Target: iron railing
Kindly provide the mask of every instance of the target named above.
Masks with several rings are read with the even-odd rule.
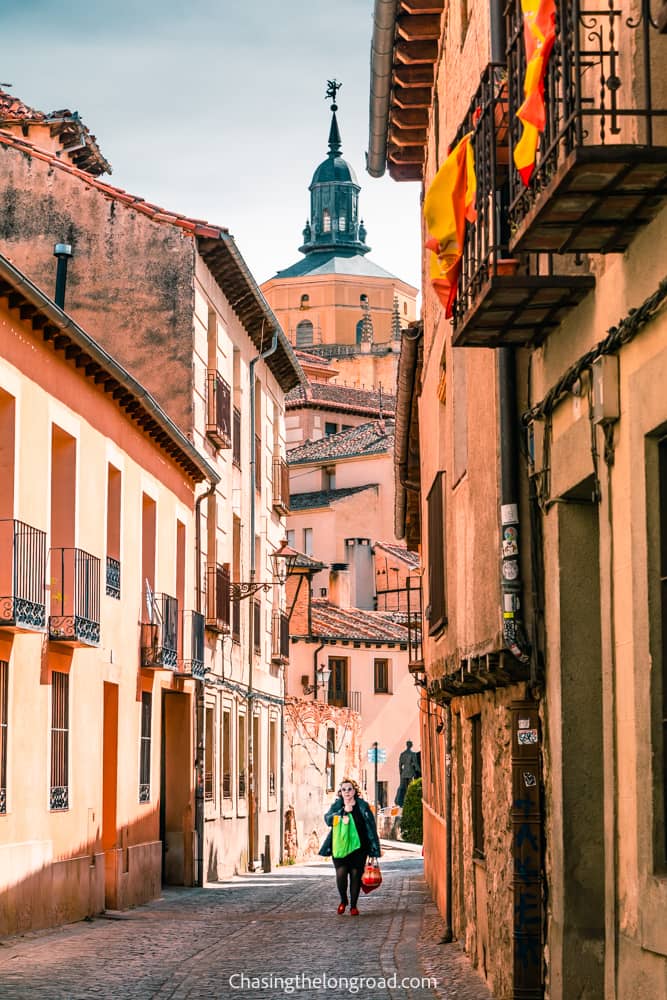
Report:
[[[241,463],[241,413],[239,409],[235,407],[233,411],[232,447],[232,455],[233,463],[240,467]]]
[[[268,788],[270,796],[275,796],[276,792],[276,776],[274,771],[270,771],[268,777]]]
[[[181,612],[181,655],[179,659],[179,671],[189,675],[199,680],[203,680],[205,676],[205,620],[202,614],[194,610],[185,611]]]
[[[224,771],[222,775],[222,794],[223,798],[228,799],[232,799],[232,776],[230,771]]]
[[[121,565],[120,561],[107,555],[106,562],[106,595],[115,599],[120,599],[121,591]]]
[[[556,4],[556,38],[546,68],[544,87],[546,122],[538,147],[535,168],[528,185],[524,186],[517,171],[511,170],[509,212],[512,226],[516,227],[530,211],[540,194],[572,152],[583,147],[641,146],[648,165],[648,149],[667,145],[665,132],[667,111],[662,100],[661,81],[664,73],[665,43],[652,16],[649,0],[625,4],[618,0],[565,0]],[[523,129],[515,114],[524,99],[523,88],[526,65],[523,20],[520,0],[508,0],[506,11],[508,46],[509,121],[511,150],[518,144]],[[604,188],[604,172],[598,182]]]
[[[150,620],[141,622],[141,666],[161,669],[176,669],[178,658],[178,599],[165,594],[152,594],[147,602],[151,607]]]
[[[2,519],[0,523],[0,627],[7,626],[32,630],[44,630],[46,625],[45,581],[46,577],[46,533],[20,521],[11,519]]]
[[[337,707],[346,707],[356,712],[361,713],[361,692],[357,691],[352,691],[344,689],[334,689],[332,693],[331,688],[328,697],[328,704]]]
[[[218,448],[228,448],[232,445],[231,392],[230,387],[215,369],[209,369],[207,373],[207,415],[206,434]]]
[[[289,618],[285,613],[278,611],[274,611],[272,617],[272,660],[282,663],[288,662],[289,658]]]
[[[209,630],[225,633],[229,633],[230,623],[230,611],[231,589],[229,569],[228,564],[208,564],[207,569],[207,593],[206,626]]]
[[[422,640],[422,593],[421,580],[416,587],[409,576],[406,581],[407,617],[408,641],[408,665],[411,672],[422,671],[424,666]]]
[[[281,514],[287,514],[289,511],[290,489],[289,478],[289,468],[286,460],[280,457],[274,457],[273,462],[273,507]]]
[[[52,639],[67,642],[75,642],[93,646],[100,645],[100,559],[78,548],[52,548],[50,552],[51,580],[49,635]]]
[[[238,775],[238,794],[239,798],[246,798],[246,774],[244,770],[239,770]]]

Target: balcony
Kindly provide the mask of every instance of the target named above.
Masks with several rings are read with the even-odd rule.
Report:
[[[207,411],[206,434],[217,448],[226,449],[232,446],[232,428],[231,391],[229,386],[216,370],[209,369],[207,373]]]
[[[0,628],[33,631],[45,630],[46,625],[45,581],[46,577],[46,533],[17,520],[3,519],[0,523]]]
[[[273,460],[273,507],[279,514],[284,515],[289,514],[290,487],[289,482],[289,470],[288,465],[285,459],[276,456]]]
[[[348,708],[358,713],[361,713],[361,692],[357,691],[334,689],[329,688],[329,692],[327,700],[328,704],[332,706]]]
[[[233,411],[232,456],[233,464],[240,468],[241,465],[241,413],[239,409],[235,407]]]
[[[272,617],[272,662],[282,664],[286,664],[289,660],[289,620],[287,615],[281,612],[275,611]]]
[[[205,642],[205,619],[201,613],[194,611],[182,611],[181,616],[181,656],[178,661],[178,667],[179,673],[192,677],[198,680],[204,680],[205,674],[205,662],[204,658]]]
[[[231,591],[229,569],[227,565],[211,564],[207,566],[206,628],[215,632],[226,634],[230,632],[230,601]]]
[[[141,622],[141,665],[146,668],[175,670],[177,666],[178,630],[178,603],[176,599],[164,594],[148,594],[147,604],[150,608],[150,620]]]
[[[50,639],[82,646],[98,646],[100,641],[100,597],[101,575],[100,559],[78,548],[54,548],[50,550],[51,582],[49,632]]]
[[[120,561],[107,555],[106,564],[106,595],[114,599],[119,600],[121,595],[121,566]]]
[[[424,672],[424,661],[422,643],[422,593],[421,582],[414,587],[414,582],[408,577],[406,581],[406,593],[408,640],[408,668],[411,674]]]
[[[543,251],[603,253],[624,251],[638,231],[652,219],[667,198],[667,124],[662,85],[667,46],[652,19],[649,0],[638,0],[625,4],[618,0],[593,0],[583,5],[576,0],[557,4],[556,41],[548,61],[544,83],[546,123],[538,148],[534,171],[527,187],[513,168],[510,183],[511,250],[516,251]],[[520,0],[510,0],[508,11],[509,141],[513,149],[521,136],[521,125],[514,113],[523,100],[523,83],[526,63]]]
[[[453,144],[471,131],[477,179],[476,221],[467,224],[457,296],[454,307],[453,345],[494,347],[531,344],[539,344],[583,298],[594,286],[594,277],[580,273],[568,262],[556,262],[551,254],[512,256],[509,250],[509,228],[507,222],[507,209],[509,194],[509,162],[507,88],[503,66],[489,63]]]

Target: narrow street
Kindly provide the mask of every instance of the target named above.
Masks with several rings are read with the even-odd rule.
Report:
[[[166,889],[160,899],[139,909],[0,941],[0,995],[6,1000],[76,1000],[93,997],[144,1000],[151,998],[274,998],[282,996],[324,997],[432,998],[436,1000],[489,1000],[491,995],[455,944],[440,945],[442,927],[423,880],[422,859],[414,852],[389,848],[384,851],[382,888],[360,901],[360,918],[336,915],[337,898],[330,861],[321,861],[262,874],[249,874],[206,889]]]

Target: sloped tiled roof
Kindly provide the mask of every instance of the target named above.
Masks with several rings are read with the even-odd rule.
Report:
[[[339,252],[329,251],[312,252],[286,269],[277,272],[274,277],[280,279],[313,275],[319,276],[336,274],[360,277],[372,277],[397,280],[396,276],[392,274],[360,254],[346,256]]]
[[[291,345],[253,277],[232,236],[226,228],[170,211],[101,181],[85,171],[63,161],[54,154],[41,149],[32,143],[9,132],[0,129],[0,148],[11,148],[73,176],[110,199],[146,216],[156,223],[178,227],[197,241],[199,253],[223,291],[257,349],[261,351],[267,347],[274,331],[278,332],[278,347],[266,362],[285,392],[300,383],[304,376]]]
[[[408,630],[405,625],[396,622],[391,614],[354,608],[341,608],[321,599],[313,599],[312,604],[312,625],[311,634],[320,638],[356,640],[370,642],[408,644]]]
[[[377,484],[367,484],[362,486],[300,493],[290,495],[290,513],[301,510],[327,507],[339,500],[354,494],[370,489],[377,489]]]
[[[310,381],[293,389],[286,398],[286,409],[315,408],[378,417],[382,414],[386,417],[394,416],[395,408],[395,397],[380,391],[355,387],[329,382]]]
[[[404,562],[412,569],[418,569],[420,564],[419,554],[409,550],[404,546],[399,544],[380,541],[374,542],[374,548],[380,548],[395,558]]]
[[[377,420],[330,435],[314,441],[308,441],[302,445],[288,452],[287,459],[290,466],[302,463],[321,461],[325,462],[360,456],[381,454],[392,451],[394,424],[392,420],[382,421]]]
[[[0,128],[4,125],[41,125],[48,126],[53,134],[57,134],[63,146],[63,151],[70,156],[76,165],[92,176],[112,172],[111,166],[102,154],[97,143],[96,138],[83,123],[78,113],[64,109],[45,114],[26,105],[18,98],[0,89]]]

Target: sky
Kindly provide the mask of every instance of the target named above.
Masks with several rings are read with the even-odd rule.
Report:
[[[325,82],[333,77],[343,83],[338,100],[343,156],[352,166],[361,185],[360,212],[368,232],[371,260],[417,287],[420,275],[419,184],[371,178],[364,169],[368,137],[369,77],[373,0],[194,0],[168,0],[0,0],[0,19],[3,43],[0,82],[13,84],[9,91],[34,108],[47,112],[65,108],[78,111],[114,170],[108,182],[166,208],[228,227],[259,283],[296,261],[309,206],[308,185],[316,166],[326,157],[330,114]]]

